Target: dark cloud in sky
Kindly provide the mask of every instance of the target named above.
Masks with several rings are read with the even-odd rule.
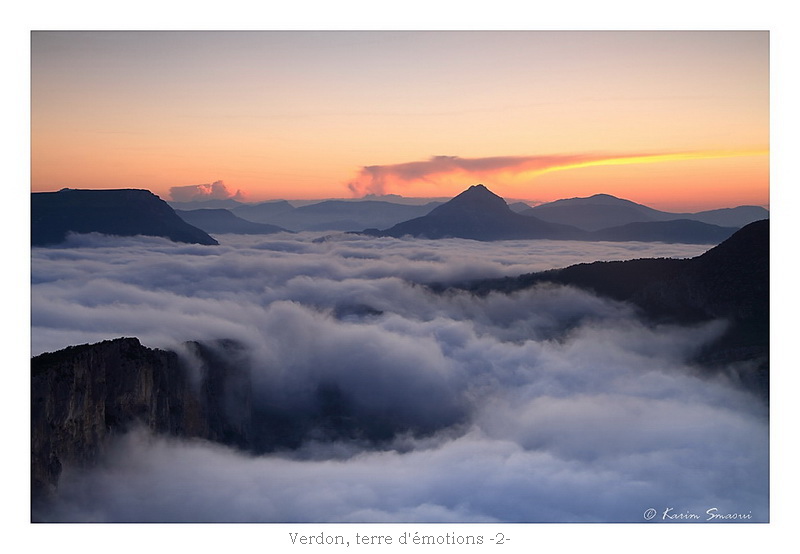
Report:
[[[169,191],[171,200],[178,202],[190,202],[194,201],[231,199],[240,200],[244,199],[244,194],[240,189],[234,193],[229,191],[227,187],[223,181],[219,180],[209,184],[204,184],[180,186],[171,187]]]
[[[704,248],[692,245],[512,241],[488,244],[457,240],[435,242],[344,236],[316,244],[308,234],[261,237],[220,236],[220,247],[180,245],[153,238],[72,237],[64,248],[32,250],[32,333],[33,353],[119,336],[137,336],[150,347],[176,348],[182,341],[230,338],[244,345],[256,403],[290,419],[302,420],[319,408],[321,390],[336,390],[358,426],[387,426],[397,432],[381,442],[308,434],[299,449],[258,456],[203,442],[154,437],[142,430],[121,437],[102,464],[85,474],[67,468],[62,476],[61,497],[50,516],[58,520],[143,521],[407,521],[467,522],[516,521],[641,521],[646,508],[751,512],[754,520],[768,520],[768,416],[762,403],[723,378],[702,377],[687,361],[698,348],[721,333],[724,321],[692,327],[652,326],[640,322],[629,307],[570,287],[544,286],[507,296],[492,294],[479,299],[463,292],[437,295],[414,283],[512,275],[591,260],[657,256],[695,256]]]

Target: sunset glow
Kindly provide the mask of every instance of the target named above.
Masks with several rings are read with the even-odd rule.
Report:
[[[617,157],[602,158],[571,164],[567,164],[559,166],[554,166],[531,171],[531,176],[547,172],[573,169],[582,167],[586,167],[602,165],[621,165],[654,163],[675,161],[697,159],[705,159],[760,155],[768,155],[768,151],[737,152],[733,151],[728,152],[722,151],[713,151],[709,152],[693,152],[666,154],[644,155],[636,155]]]
[[[759,32],[336,32],[33,32],[32,39],[31,190],[37,191],[79,188],[146,188],[169,200],[170,189],[223,182],[229,195],[250,201],[360,196],[366,194],[448,197],[479,181],[507,198],[547,201],[602,192],[664,207],[716,208],[746,203],[769,206],[769,34]]]

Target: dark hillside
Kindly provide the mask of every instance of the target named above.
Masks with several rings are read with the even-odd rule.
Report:
[[[199,228],[208,233],[215,234],[224,234],[228,233],[237,234],[270,234],[282,232],[286,232],[286,229],[273,225],[248,221],[237,216],[228,209],[198,209],[196,210],[175,210],[179,217],[188,223]]]
[[[457,287],[482,295],[492,292],[509,293],[545,283],[576,286],[619,301],[627,301],[638,307],[644,317],[651,322],[689,324],[718,319],[726,320],[729,325],[725,334],[699,354],[698,363],[717,368],[727,364],[746,364],[750,367],[739,376],[748,386],[768,395],[769,341],[769,220],[762,220],[747,225],[719,245],[693,259],[648,259],[580,264],[565,268],[507,278],[484,280],[465,284]],[[446,290],[441,286],[433,286],[433,290]]]
[[[549,223],[533,217],[527,217],[514,212],[502,198],[493,193],[483,185],[474,185],[446,203],[433,209],[429,214],[400,223],[384,231],[370,231],[370,234],[395,237],[410,236],[431,239],[450,238],[461,238],[484,241],[547,238],[545,239],[585,239],[586,232],[571,226]]]
[[[216,241],[205,232],[183,221],[168,204],[149,191],[136,189],[94,190],[63,189],[57,192],[31,193],[31,245],[36,246],[54,245],[64,241],[68,233],[98,233],[120,236],[131,236],[140,235],[164,237],[176,242],[216,245]]]

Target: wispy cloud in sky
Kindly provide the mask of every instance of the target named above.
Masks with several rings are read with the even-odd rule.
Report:
[[[767,151],[718,151],[598,153],[587,153],[517,156],[500,156],[476,158],[464,158],[456,156],[434,156],[427,160],[385,165],[364,166],[352,181],[347,184],[350,191],[357,196],[368,194],[384,194],[396,192],[404,186],[417,181],[432,183],[439,179],[455,176],[466,178],[493,179],[512,176],[532,178],[543,173],[591,166],[653,163],[684,160],[756,155],[766,155]]]

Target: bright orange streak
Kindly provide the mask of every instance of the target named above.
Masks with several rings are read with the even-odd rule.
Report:
[[[764,155],[768,155],[769,150],[730,151],[721,150],[717,151],[689,152],[666,154],[625,156],[621,157],[590,160],[524,171],[522,175],[528,177],[532,177],[550,172],[594,166],[620,165],[654,163],[695,159],[707,159]]]

